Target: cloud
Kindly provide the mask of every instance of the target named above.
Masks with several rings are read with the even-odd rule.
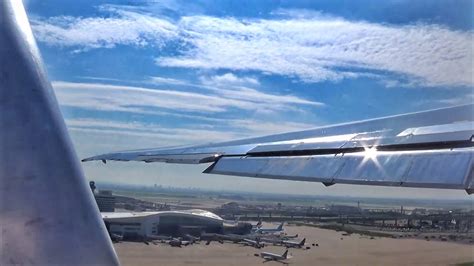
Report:
[[[242,70],[254,70],[269,73],[297,77],[307,82],[336,81],[346,78],[353,78],[371,71],[383,71],[407,75],[420,84],[431,86],[454,85],[472,85],[473,36],[472,32],[453,31],[436,25],[413,25],[398,27],[362,22],[354,22],[341,19],[330,18],[267,20],[253,20],[245,21],[229,18],[198,17],[182,17],[179,27],[194,33],[188,41],[193,46],[181,56],[156,58],[157,64],[163,66]]]
[[[178,112],[211,113],[225,112],[231,109],[237,109],[249,111],[263,110],[270,111],[286,110],[295,109],[295,105],[321,106],[322,103],[306,100],[295,96],[287,95],[278,95],[268,94],[254,90],[248,91],[246,97],[241,96],[237,97],[231,93],[216,93],[210,94],[180,91],[176,90],[168,90],[129,86],[124,86],[96,83],[80,83],[57,81],[52,83],[62,106],[77,107],[91,110],[106,111],[115,111],[148,114],[160,114],[162,109]],[[261,97],[254,99],[251,97]]]
[[[292,131],[305,130],[316,127],[314,124],[300,123],[284,121],[276,122],[258,120],[246,119],[237,119],[230,121],[234,127],[238,128],[248,133],[249,136],[257,136],[274,134],[288,132]]]
[[[93,17],[87,18],[66,16],[54,17],[44,20],[33,20],[32,25],[36,37],[41,41],[51,45],[55,45],[67,47],[72,46],[79,47],[85,50],[95,48],[112,48],[118,45],[130,45],[142,47],[152,45],[159,47],[163,46],[167,40],[176,38],[178,31],[177,27],[167,20],[151,16],[145,14],[115,9],[112,11],[115,16],[107,17]]]
[[[232,73],[225,73],[227,74],[213,76],[209,77],[201,77],[201,82],[208,85],[260,85],[260,83],[257,78],[247,77],[239,77],[235,75]]]
[[[295,96],[289,95],[284,96],[266,93],[263,92],[256,89],[247,87],[248,86],[258,86],[260,83],[257,78],[241,76],[239,77],[231,73],[227,73],[222,75],[208,76],[201,76],[200,80],[202,84],[200,87],[213,91],[215,93],[227,98],[239,100],[246,100],[257,103],[260,102],[265,102],[270,103],[275,106],[285,106],[289,109],[293,109],[291,104],[310,105],[318,107],[324,106],[326,104],[319,102],[309,101]]]
[[[182,80],[181,80],[170,78],[155,76],[153,76],[149,78],[149,82],[153,84],[161,84],[178,85],[192,85],[187,82]]]
[[[203,143],[207,143],[211,141],[223,141],[243,136],[235,132],[229,131],[208,130],[200,128],[192,128],[168,127],[153,123],[147,123],[120,121],[94,119],[86,118],[84,119],[67,119],[66,123],[69,129],[82,132],[112,135],[123,135],[126,137],[146,137],[158,139],[170,145],[182,145],[199,142]]]
[[[222,141],[226,141],[248,137],[307,129],[314,127],[314,125],[290,122],[275,122],[247,119],[229,119],[224,126],[222,125],[218,128],[211,125],[208,127],[201,125],[190,127],[168,126],[155,123],[150,123],[134,122],[119,120],[109,120],[86,118],[70,118],[65,120],[69,130],[86,135],[105,135],[111,137],[110,145],[112,146],[117,142],[117,138],[124,140],[132,138],[144,138],[155,140],[148,145],[148,149],[153,146],[199,144]],[[114,151],[117,148],[111,147],[104,147]]]
[[[96,48],[110,48],[116,45],[154,46],[158,49],[169,42],[176,49],[171,56],[156,57],[156,62],[159,66],[205,69],[219,69],[253,71],[290,77],[307,82],[338,81],[349,78],[366,77],[378,78],[391,75],[399,76],[411,84],[425,86],[473,86],[473,32],[451,30],[442,26],[421,24],[400,26],[385,25],[360,21],[352,21],[329,16],[305,14],[300,17],[291,12],[278,11],[286,15],[263,19],[239,19],[230,17],[188,16],[181,17],[172,22],[141,11],[115,9],[106,9],[109,17],[92,17],[88,18],[62,17],[34,20],[33,27],[36,37],[47,44],[87,49]],[[237,77],[230,75],[220,77],[228,82]]]
[[[53,84],[60,102],[63,106],[79,107],[89,109],[105,111],[117,111],[141,113],[154,113],[150,108],[160,108],[198,112],[220,112],[225,111],[225,107],[230,106],[237,106],[241,108],[249,108],[248,103],[229,100],[201,94],[168,90],[157,90],[139,87],[123,86],[95,83],[79,83],[55,81]]]
[[[457,105],[470,104],[474,103],[474,93],[469,93],[465,95],[457,97],[446,98],[435,101],[435,102],[448,106],[453,106]]]

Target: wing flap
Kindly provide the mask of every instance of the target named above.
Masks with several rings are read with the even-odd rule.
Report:
[[[288,143],[278,143],[262,144],[258,145],[247,153],[248,155],[267,154],[271,154],[275,155],[284,154],[312,154],[335,153],[353,152],[358,150],[362,150],[368,147],[376,146],[378,150],[393,150],[416,149],[433,149],[446,147],[450,148],[461,147],[467,147],[472,146],[473,131],[469,130],[453,131],[452,127],[450,132],[441,132],[421,134],[406,134],[393,136],[390,131],[380,132],[379,131],[357,134],[347,140],[331,141],[315,141],[315,139],[307,139],[295,141]]]
[[[466,149],[405,152],[379,152],[373,157],[365,152],[358,152],[346,154],[335,154],[306,156],[278,157],[254,157],[250,156],[234,157],[223,157],[205,171],[206,173],[232,175],[263,178],[330,183],[397,186],[414,187],[469,189],[472,177],[473,148]]]

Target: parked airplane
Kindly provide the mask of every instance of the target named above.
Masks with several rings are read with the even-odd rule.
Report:
[[[274,233],[281,232],[283,231],[283,227],[284,223],[283,221],[277,228],[257,228],[259,229],[255,230],[255,233],[263,234],[270,233]]]
[[[306,239],[305,238],[303,239],[299,242],[293,241],[282,241],[282,244],[288,248],[302,248],[305,244]]]
[[[281,236],[281,238],[287,240],[287,239],[291,239],[298,238],[299,235],[297,234],[293,235],[285,235]]]
[[[148,235],[145,237],[149,240],[154,241],[152,240],[163,241],[168,241],[172,239],[172,237],[163,235]]]
[[[183,246],[187,246],[193,243],[190,242],[192,241],[187,241],[183,240],[180,238],[174,238],[170,240],[169,239],[168,243],[170,246],[175,247],[179,247],[181,248]]]
[[[288,255],[288,249],[281,255],[277,254],[268,252],[263,252],[259,255],[266,261],[277,261],[284,262],[284,261],[289,259],[290,258]]]
[[[123,239],[123,235],[118,234],[114,233],[111,233],[109,234],[112,241],[112,242],[117,243],[122,241]]]
[[[184,235],[183,239],[187,239],[186,240],[190,241],[191,244],[193,244],[200,241],[200,238],[198,237],[193,236],[189,234],[185,234],[187,235]]]
[[[245,238],[242,240],[242,244],[246,245],[247,246],[252,246],[252,247],[260,249],[260,248],[264,247],[264,245],[257,237],[256,240],[248,239],[249,238]]]

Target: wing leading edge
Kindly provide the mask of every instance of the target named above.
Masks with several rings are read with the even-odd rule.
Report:
[[[321,182],[328,186],[337,183],[432,188],[464,189],[470,194],[474,192],[473,175],[473,139],[474,131],[473,124],[474,104],[465,105],[388,117],[322,127],[301,131],[219,143],[171,149],[151,149],[119,152],[100,155],[84,159],[83,161],[102,160],[159,162],[195,164],[213,162],[204,172],[206,173],[289,180]]]

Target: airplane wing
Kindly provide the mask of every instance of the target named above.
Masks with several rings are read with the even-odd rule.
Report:
[[[219,143],[170,149],[150,149],[110,153],[87,158],[82,161],[102,160],[158,162],[194,164],[205,163],[213,163],[203,172],[208,173],[262,178],[320,182],[328,186],[336,183],[412,187],[433,188],[465,189],[470,195],[474,191],[473,176],[473,166],[474,104],[459,106],[328,126],[301,131]]]
[[[21,0],[0,0],[0,265],[119,265],[118,260],[91,191],[82,172],[79,161],[75,153],[50,83],[47,79],[40,55],[37,47]]]

